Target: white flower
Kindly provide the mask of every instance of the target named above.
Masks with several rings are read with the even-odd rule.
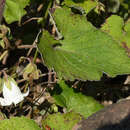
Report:
[[[28,91],[26,93],[22,94],[18,86],[17,87],[17,83],[11,78],[6,79],[8,80],[4,80],[3,85],[3,97],[5,98],[0,98],[0,104],[3,106],[8,106],[12,104],[13,103],[16,105],[17,104],[23,100],[24,98],[24,97],[28,96],[29,92],[29,88]]]

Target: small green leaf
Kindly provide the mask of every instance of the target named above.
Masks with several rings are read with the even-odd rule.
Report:
[[[112,15],[112,16],[108,18],[104,24],[103,24],[101,29],[106,32],[110,35],[117,41],[121,41],[123,37],[123,30],[122,29],[124,25],[124,21],[123,20],[120,16],[114,15]]]
[[[13,118],[2,120],[0,122],[0,130],[41,130],[37,124],[36,125],[35,121],[32,120],[24,117],[11,117]]]
[[[130,47],[130,20],[128,20],[125,24],[123,20],[120,16],[114,15],[113,15],[109,17],[104,24],[103,24],[101,29],[106,32],[114,38],[112,39],[114,39],[119,42],[120,42],[121,45],[125,44],[126,46]]]
[[[80,15],[74,14],[68,9],[58,8],[60,9],[56,9],[55,13],[53,15],[55,21],[58,28],[60,32],[63,36],[63,39],[59,40],[55,40],[47,31],[44,31],[39,43],[38,46],[42,54],[45,63],[50,69],[54,68],[54,69],[59,77],[59,78],[63,78],[69,80],[79,79],[86,80],[100,80],[101,77],[103,73],[104,73],[111,77],[115,77],[117,75],[125,74],[129,74],[130,72],[130,60],[126,53],[125,49],[120,46],[118,42],[119,41],[113,40],[111,36],[92,26],[86,19],[86,17]]]
[[[26,11],[24,10],[25,6],[27,6],[29,2],[29,0],[6,0],[5,10],[4,13],[4,17],[7,23],[9,24],[15,21],[20,21],[22,17],[22,16],[26,14]]]
[[[87,117],[98,111],[104,107],[91,97],[83,95],[84,94],[79,93],[75,93],[73,89],[66,85],[64,81],[60,81],[58,85],[59,85],[58,90],[62,89],[62,92],[60,94],[56,94],[58,92],[54,92],[56,93],[53,96],[56,102],[56,104],[61,105],[59,106],[66,107],[67,109],[67,111],[71,111],[71,110],[82,115],[82,116]]]
[[[74,7],[78,8],[79,6],[79,10],[81,7],[83,11],[84,9],[86,13],[90,12],[91,10],[97,6],[97,1],[95,0],[64,0],[64,4],[65,4],[70,7]]]
[[[59,113],[50,115],[44,120],[43,121],[43,130],[46,130],[47,128],[48,127],[55,130],[72,130],[73,126],[81,120],[81,116],[79,114],[72,112],[68,112],[70,113],[63,114]]]

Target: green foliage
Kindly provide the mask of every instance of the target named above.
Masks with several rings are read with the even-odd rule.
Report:
[[[72,130],[73,126],[78,122],[81,120],[81,116],[79,114],[72,112],[71,112],[64,114],[58,113],[50,115],[43,121],[43,130],[46,130],[47,126],[52,129],[57,130]]]
[[[63,78],[69,80],[79,79],[86,80],[99,80],[102,75],[102,73],[105,73],[111,77],[115,77],[117,75],[130,73],[130,61],[125,51],[116,41],[112,39],[112,37],[101,31],[92,26],[86,19],[84,16],[78,15],[73,14],[69,9],[56,9],[55,13],[53,14],[55,22],[56,22],[57,26],[64,38],[60,40],[56,40],[46,31],[44,31],[39,44],[38,46],[41,52],[46,65],[50,68],[54,68],[54,69],[57,73],[59,77],[59,78]],[[64,25],[63,23],[64,20]]]
[[[121,5],[126,9],[128,10],[130,7],[130,1],[128,0],[119,0]]]
[[[123,30],[122,30],[124,25],[124,21],[123,20],[120,16],[114,15],[113,15],[107,19],[105,23],[106,24],[103,24],[101,29],[106,32],[110,35],[118,42],[122,40],[123,36]]]
[[[8,130],[6,129],[11,130],[41,130],[39,127],[34,121],[24,117],[12,117],[11,119],[7,119],[3,120],[0,121],[0,130]]]
[[[91,97],[87,96],[84,95],[78,92],[79,93],[74,92],[74,90],[68,86],[67,85],[64,81],[60,81],[58,85],[60,86],[58,88],[57,86],[57,91],[55,91],[55,94],[53,96],[56,102],[59,106],[66,107],[66,108],[68,112],[72,110],[73,111],[80,114],[85,117],[87,117],[98,111],[104,107]],[[59,92],[60,90],[61,88],[61,92]]]
[[[74,7],[81,10],[85,10],[86,13],[90,12],[91,10],[97,6],[97,1],[95,0],[64,0],[64,4],[65,4],[70,7]]]
[[[58,112],[58,106],[65,108],[66,114],[57,113],[49,116],[43,121],[43,129],[45,130],[49,129],[62,130],[71,130],[75,123],[79,122],[83,116],[86,118],[104,107],[91,97],[83,95],[82,93],[76,91],[64,82],[66,80],[70,80],[72,81],[76,79],[87,80],[100,80],[103,74],[104,73],[111,77],[124,74],[130,74],[130,20],[128,18],[130,11],[130,0],[55,0],[44,0],[46,1],[38,0],[6,0],[5,10],[3,14],[4,4],[4,0],[2,0],[0,8],[0,22],[6,26],[1,25],[0,32],[0,46],[2,47],[0,52],[1,70],[3,70],[14,77],[18,81],[25,81],[19,85],[34,87],[37,86],[35,91],[31,89],[32,96],[30,96],[31,100],[24,104],[24,103],[20,106],[20,110],[26,110],[30,113],[33,108],[28,110],[28,105],[33,103],[33,99],[39,92],[41,84],[47,79],[39,80],[40,77],[47,74],[39,75],[44,71],[44,65],[41,67],[41,62],[36,52],[33,59],[33,50],[30,54],[32,48],[28,51],[25,49],[31,46],[25,46],[28,44],[34,44],[39,40],[38,47],[43,57],[44,62],[49,69],[53,69],[57,74],[59,82],[56,85],[52,95],[55,100],[55,104],[52,105],[49,112]],[[2,120],[0,122],[0,130],[40,130],[39,126],[34,121],[24,117],[13,117],[13,118]],[[33,114],[40,114],[42,115],[47,112],[46,109],[41,110],[40,106],[43,99],[49,100],[49,105],[51,98],[43,94],[43,98],[39,97],[36,109]],[[26,62],[19,62],[18,60],[24,51],[26,52],[27,52],[26,57],[36,62],[35,64],[31,62],[25,67]],[[17,110],[19,110],[19,106],[16,106],[9,109],[5,107],[1,109],[8,110],[8,116],[17,115]],[[46,28],[39,39],[39,30],[42,28]],[[100,27],[100,23],[104,22],[105,18],[107,18],[105,22],[100,29],[93,26]],[[3,82],[0,78],[0,92],[1,92]],[[22,17],[26,15],[26,16],[23,22],[19,27]],[[0,113],[0,119],[6,118],[4,114]],[[17,53],[15,58],[12,60],[12,53]],[[77,10],[81,12],[82,15],[74,13]],[[20,52],[15,51],[24,48],[25,50]],[[10,88],[10,82],[7,82],[6,86]],[[33,82],[32,79],[29,83],[30,78],[38,81]],[[3,15],[6,20],[1,20]],[[87,21],[87,17],[93,24]],[[37,68],[43,68],[42,72]],[[11,113],[13,108],[15,109],[13,114]],[[110,16],[110,13],[116,14]],[[25,8],[27,9],[29,13],[26,12]],[[59,36],[63,36],[61,40]],[[40,84],[36,85],[40,80]],[[50,82],[50,72],[49,75],[49,80]],[[123,19],[127,20],[125,23]],[[16,24],[12,22],[19,22]],[[12,67],[16,65],[15,69]],[[50,17],[47,17],[49,13]],[[73,10],[72,14],[71,8]],[[51,7],[55,8],[50,9]]]
[[[120,16],[114,15],[113,15],[107,19],[104,25],[103,24],[101,29],[106,32],[113,37],[113,40],[114,38],[117,42],[121,42],[119,43],[124,46],[124,45],[130,47],[130,20],[128,20],[125,24],[123,20]]]
[[[4,17],[7,23],[9,24],[15,21],[20,21],[23,15],[25,15],[26,11],[24,10],[25,6],[27,6],[29,2],[29,0],[6,0],[5,10],[4,13]]]

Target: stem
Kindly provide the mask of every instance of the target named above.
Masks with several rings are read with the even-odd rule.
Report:
[[[0,62],[8,53],[7,49],[6,51],[4,51],[2,55],[0,57]]]
[[[38,53],[38,49],[36,49],[35,54],[33,59],[33,63],[37,62],[36,61],[36,60]]]
[[[53,1],[54,0],[44,0],[43,7],[44,7],[43,10],[43,28],[45,26],[48,15],[49,9],[51,8]]]

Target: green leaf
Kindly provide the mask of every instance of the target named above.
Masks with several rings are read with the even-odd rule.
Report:
[[[112,37],[96,28],[91,25],[86,19],[86,17],[79,15],[74,14],[68,9],[64,9],[60,8],[55,10],[55,12],[53,16],[58,28],[63,36],[64,38],[60,40],[56,40],[46,31],[43,32],[43,34],[40,39],[40,44],[39,42],[38,46],[41,52],[45,63],[51,70],[52,67],[56,71],[59,78],[63,78],[69,80],[79,79],[86,80],[100,80],[101,77],[103,73],[104,73],[111,77],[115,77],[117,75],[125,74],[129,74],[130,72],[130,60],[125,51],[125,49],[120,46],[119,43],[112,39]]]
[[[97,6],[97,1],[95,0],[64,0],[64,2],[63,3],[70,7],[80,8],[78,9],[83,10],[85,10],[86,13],[88,13],[94,8]],[[83,9],[80,9],[81,8]]]
[[[123,39],[124,37],[123,41],[124,39],[123,43],[124,41],[130,49],[130,19],[128,19],[128,20],[125,24],[124,29],[124,33],[123,31],[124,36]]]
[[[123,20],[120,16],[114,15],[112,15],[112,16],[108,18],[104,24],[103,24],[101,29],[106,32],[110,35],[117,41],[121,41],[123,37],[123,30],[122,29],[124,25],[124,21]]]
[[[68,112],[70,113],[63,114],[59,113],[50,115],[44,120],[43,121],[43,130],[46,130],[47,127],[51,128],[53,130],[53,129],[56,130],[72,130],[73,126],[81,120],[81,116],[79,114],[72,112]]]
[[[86,118],[87,117],[98,111],[104,107],[91,97],[90,96],[86,96],[81,93],[77,92],[79,93],[74,92],[74,90],[65,84],[65,82],[61,80],[58,85],[60,86],[57,88],[58,92],[61,88],[62,90],[62,92],[58,94],[57,93],[55,90],[55,94],[53,96],[56,102],[59,106],[66,107],[68,112],[72,110],[73,111],[80,114]]]
[[[9,24],[15,21],[20,21],[22,17],[22,16],[26,14],[26,11],[24,10],[25,6],[27,6],[29,2],[29,0],[6,0],[6,3],[4,13],[4,17],[7,23]]]
[[[128,0],[119,0],[122,6],[127,10],[129,9],[130,1]]]
[[[2,120],[0,122],[0,130],[8,130],[6,129],[11,130],[41,130],[39,127],[35,122],[35,121],[32,120],[24,117],[11,117],[13,118]]]
[[[112,15],[112,16],[108,18],[104,24],[103,24],[101,29],[106,32],[114,38],[112,39],[114,39],[119,42],[120,42],[121,46],[122,44],[124,48],[125,46],[125,49],[128,49],[126,46],[130,47],[130,20],[128,20],[125,24],[123,20],[120,16],[114,15]]]

